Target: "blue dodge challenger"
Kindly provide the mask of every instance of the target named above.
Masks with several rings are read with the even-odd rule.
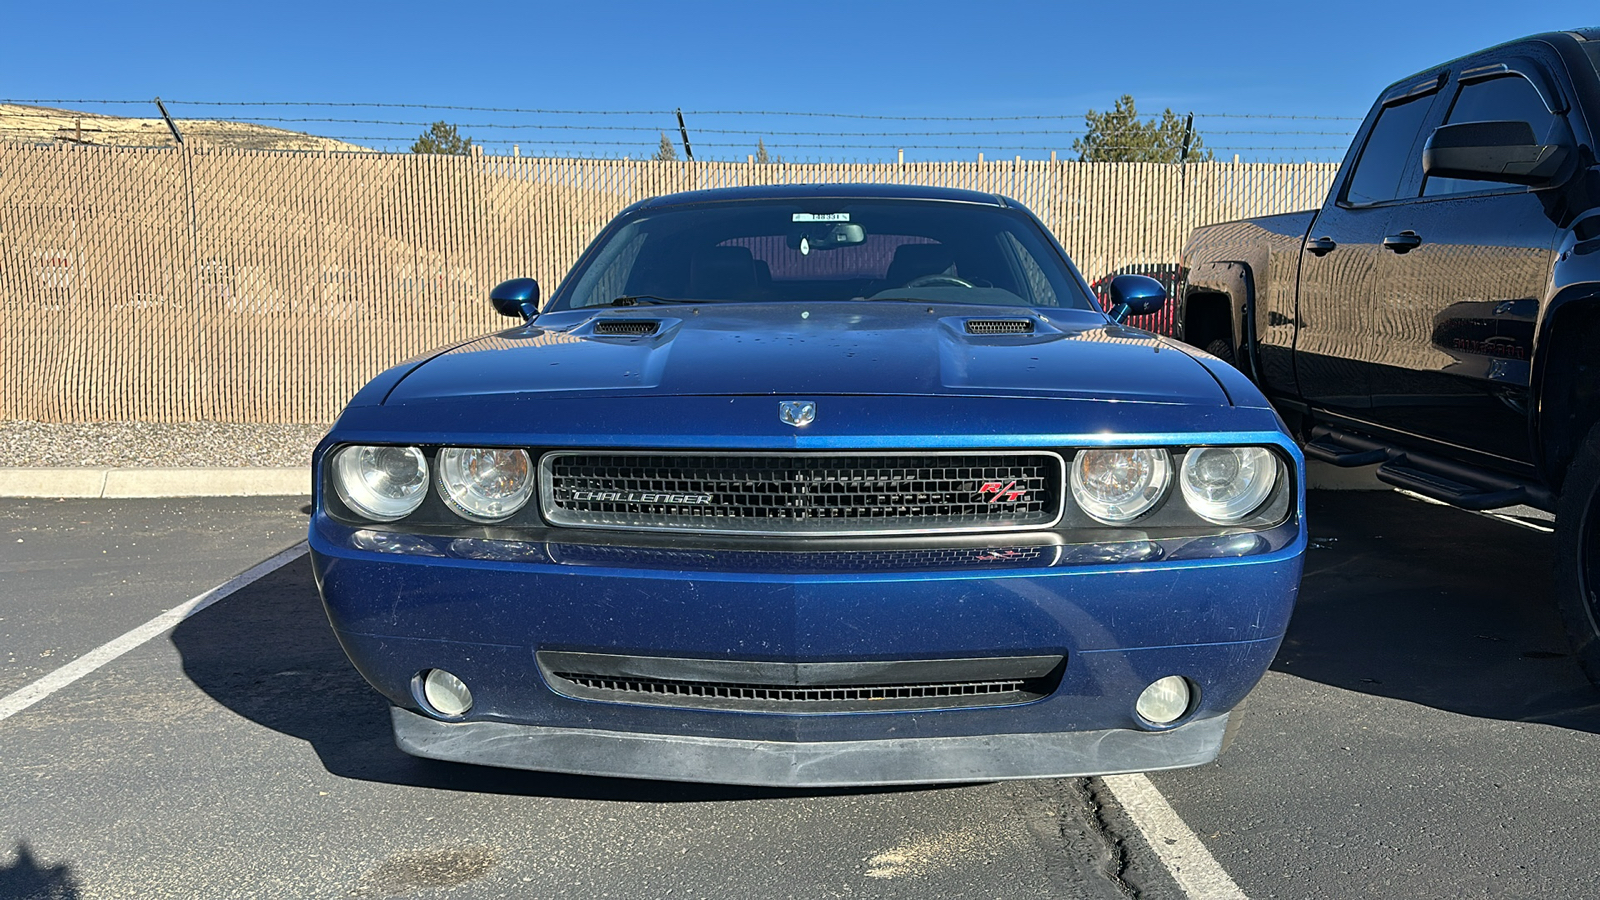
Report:
[[[1268,668],[1291,616],[1305,549],[1303,457],[1262,395],[1234,369],[1192,348],[1119,324],[1164,302],[1162,286],[1139,275],[1118,276],[1105,314],[1060,246],[1033,215],[1005,197],[955,190],[867,185],[811,185],[698,191],[637,202],[606,227],[547,301],[530,278],[501,283],[490,299],[518,325],[391,368],[358,392],[314,454],[316,497],[309,538],[319,587],[335,633],[359,672],[390,701],[398,746],[421,757],[566,773],[783,786],[922,783],[1146,771],[1204,764],[1221,752],[1232,711]]]

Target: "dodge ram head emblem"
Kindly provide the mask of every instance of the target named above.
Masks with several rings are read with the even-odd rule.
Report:
[[[787,424],[797,427],[802,427],[814,421],[816,414],[816,403],[812,401],[780,401],[779,408],[780,419]]]

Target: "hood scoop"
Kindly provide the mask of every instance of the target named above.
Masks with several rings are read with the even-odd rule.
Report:
[[[633,337],[654,335],[660,330],[660,323],[656,321],[625,319],[615,319],[596,322],[593,326],[592,333],[597,336],[626,336]]]
[[[973,335],[1022,334],[1032,334],[1035,330],[1033,319],[968,319],[965,323],[965,333]]]

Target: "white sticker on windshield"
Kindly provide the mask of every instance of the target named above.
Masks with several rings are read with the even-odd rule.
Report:
[[[850,222],[850,214],[846,212],[822,214],[804,213],[793,213],[792,222]]]

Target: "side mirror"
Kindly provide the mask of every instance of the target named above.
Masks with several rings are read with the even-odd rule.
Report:
[[[540,290],[535,278],[516,278],[499,283],[490,291],[490,299],[496,311],[503,315],[530,321],[537,315],[540,299]]]
[[[1133,274],[1122,274],[1114,277],[1109,285],[1108,292],[1113,305],[1110,315],[1119,324],[1130,316],[1147,315],[1160,311],[1167,298],[1166,290],[1159,281],[1149,276]]]
[[[1423,153],[1423,169],[1427,176],[1538,186],[1549,184],[1556,178],[1568,156],[1567,148],[1558,144],[1540,144],[1536,142],[1531,125],[1520,121],[1490,121],[1461,123],[1438,127],[1427,141]]]

